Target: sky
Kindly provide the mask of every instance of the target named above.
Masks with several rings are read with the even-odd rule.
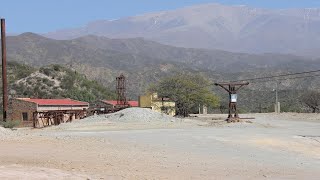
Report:
[[[246,5],[254,7],[278,9],[295,8],[320,8],[320,0],[0,0],[0,17],[6,19],[7,32],[15,34],[26,32],[44,33],[54,31],[59,29],[63,29],[83,26],[89,22],[92,21],[104,19],[118,19],[122,17],[127,17],[152,12],[166,10],[172,10],[192,5],[207,3],[218,3],[228,5]]]

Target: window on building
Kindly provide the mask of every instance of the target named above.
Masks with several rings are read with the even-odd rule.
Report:
[[[28,121],[28,113],[27,112],[24,112],[22,113],[23,121]]]

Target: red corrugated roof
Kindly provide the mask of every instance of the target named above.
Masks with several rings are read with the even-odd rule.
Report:
[[[88,103],[87,102],[83,102],[70,99],[38,99],[22,98],[18,98],[21,100],[28,101],[26,102],[31,102],[35,103],[39,105],[70,105],[70,106],[74,105],[79,106],[84,105],[88,105]]]
[[[115,100],[103,100],[104,103],[110,104],[114,106],[118,105],[117,104],[117,101]],[[128,104],[132,107],[138,107],[139,105],[138,101],[128,101]]]
[[[139,106],[139,102],[137,101],[128,101],[129,105],[133,107],[138,107]]]

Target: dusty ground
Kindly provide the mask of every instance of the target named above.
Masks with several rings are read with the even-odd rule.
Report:
[[[13,132],[1,139],[0,144],[0,179],[319,179],[320,175],[320,115],[300,114],[250,114],[241,117],[256,117],[251,122],[234,124],[226,124],[222,121],[225,115],[211,115],[194,118],[193,120],[179,120],[175,122],[132,122],[128,123],[110,121],[89,123],[73,125],[66,125],[41,130],[21,129]]]

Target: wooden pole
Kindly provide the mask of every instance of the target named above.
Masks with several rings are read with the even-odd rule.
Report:
[[[5,19],[1,19],[1,43],[2,49],[1,47],[2,55],[2,74],[3,92],[3,121],[5,121],[7,120],[8,102],[8,95],[7,78],[7,67],[6,50],[6,40],[5,23]]]

